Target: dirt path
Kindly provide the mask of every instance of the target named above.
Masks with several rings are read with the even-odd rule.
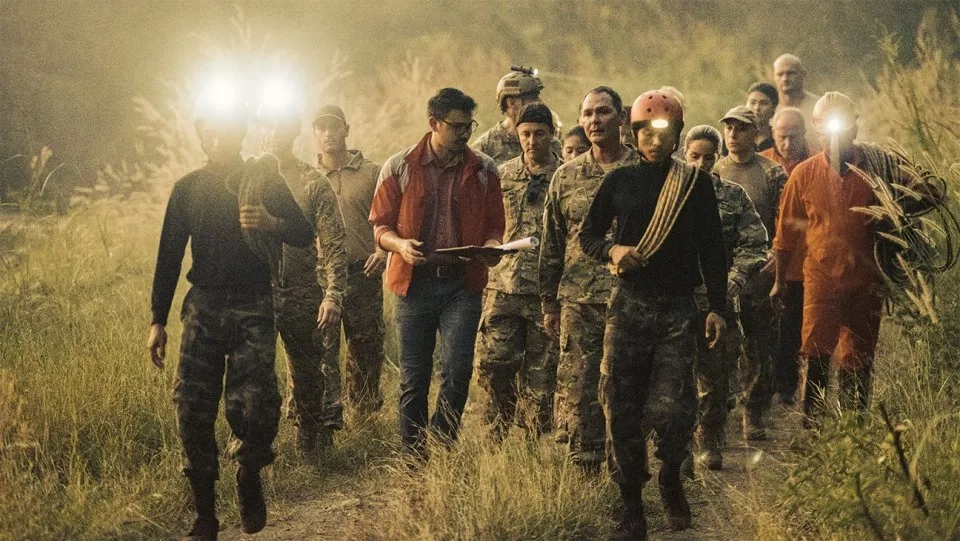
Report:
[[[796,410],[774,405],[771,414],[771,437],[769,441],[744,443],[736,431],[737,411],[732,414],[728,431],[730,442],[724,451],[724,469],[716,473],[698,467],[695,481],[687,485],[695,526],[683,532],[675,532],[651,526],[650,539],[668,541],[728,540],[747,540],[755,538],[749,517],[745,517],[738,503],[744,499],[757,497],[753,486],[785,480],[790,454],[789,445],[800,429]],[[384,489],[375,472],[365,472],[361,480],[351,483],[345,491],[329,493],[323,500],[304,503],[288,509],[285,516],[271,519],[271,524],[255,537],[243,535],[235,526],[221,532],[220,539],[227,541],[255,540],[262,541],[381,539],[375,533],[355,533],[371,531],[370,525],[383,518],[382,510],[392,498],[404,498],[401,488]],[[649,514],[660,512],[658,508],[648,509]],[[651,484],[649,490],[655,490]]]

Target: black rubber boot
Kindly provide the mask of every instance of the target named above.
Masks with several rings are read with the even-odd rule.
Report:
[[[252,534],[260,531],[266,526],[266,509],[259,469],[248,468],[241,465],[237,472],[238,505],[243,533]]]
[[[807,362],[803,396],[803,409],[804,417],[803,424],[804,428],[814,428],[818,426],[825,412],[824,396],[828,383],[830,363],[830,357],[808,357]]]
[[[645,541],[647,538],[647,529],[641,496],[642,490],[642,485],[620,484],[619,487],[623,503],[623,509],[620,522],[618,536],[619,539],[624,539]]]
[[[664,463],[660,470],[658,477],[658,485],[667,523],[672,530],[685,530],[691,526],[691,511],[683,490],[679,464],[672,464]]]
[[[187,476],[190,484],[197,516],[192,528],[182,539],[190,541],[216,541],[219,528],[215,507],[216,495],[215,489],[216,475],[212,473],[193,473]]]

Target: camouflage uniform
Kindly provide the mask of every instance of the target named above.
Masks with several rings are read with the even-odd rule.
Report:
[[[724,314],[727,324],[727,329],[716,348],[710,349],[702,333],[697,333],[698,354],[695,369],[699,391],[699,420],[701,445],[707,449],[719,451],[724,442],[724,431],[728,408],[727,400],[730,394],[729,372],[736,373],[738,360],[742,357],[743,339],[737,312],[736,299],[728,298],[728,313]],[[737,184],[721,180],[714,175],[714,184],[729,270],[728,284],[741,288],[763,264],[766,258],[767,233],[746,192]],[[697,300],[700,313],[699,328],[703,327],[708,308],[705,289],[702,285],[697,291]]]
[[[288,369],[288,394],[285,406],[288,418],[294,419],[301,430],[315,435],[320,429],[335,430],[343,426],[339,362],[339,326],[318,329],[316,321],[319,306],[325,300],[331,300],[341,306],[346,285],[346,261],[343,223],[337,210],[336,199],[327,179],[307,164],[298,161],[294,165],[280,168],[285,176],[298,175],[303,183],[303,192],[293,194],[303,212],[315,226],[318,241],[312,246],[301,249],[284,244],[278,274],[274,281],[274,301],[278,331],[283,341]]]
[[[380,167],[354,150],[348,163],[338,170],[327,169],[321,163],[317,166],[329,179],[335,193],[346,232],[346,252],[348,263],[347,287],[342,310],[343,331],[346,341],[345,360],[347,395],[349,402],[363,411],[376,411],[382,406],[383,400],[380,388],[380,378],[385,356],[383,348],[384,336],[382,275],[367,277],[363,271],[366,261],[375,250],[373,230],[368,218]]]
[[[251,293],[232,294],[192,287],[184,299],[181,315],[183,330],[174,394],[177,405],[178,427],[185,454],[184,472],[189,476],[202,472],[216,473],[218,469],[218,452],[214,429],[221,389],[223,389],[226,417],[233,433],[233,443],[229,454],[244,466],[258,469],[271,463],[275,456],[271,446],[278,429],[280,401],[275,372],[276,337],[270,295]],[[243,330],[242,336],[235,331],[239,328]]]
[[[605,424],[598,394],[606,309],[614,279],[606,267],[583,253],[578,237],[591,202],[606,173],[595,160],[590,150],[558,168],[551,181],[545,205],[543,234],[539,266],[540,295],[544,314],[560,314],[560,347],[557,377],[557,410],[555,414],[555,427],[567,436],[569,453],[574,460],[591,466],[601,464],[605,454]],[[616,166],[638,163],[640,159],[635,149],[628,148]]]
[[[739,364],[739,385],[741,402],[744,406],[744,428],[762,428],[762,417],[769,404],[770,392],[769,382],[776,345],[777,315],[770,304],[768,296],[773,284],[773,275],[756,272],[743,287],[739,297],[740,321],[743,329],[745,350]],[[780,197],[787,180],[787,175],[781,166],[762,156],[756,155],[748,164],[737,164],[729,155],[719,160],[714,170],[722,179],[739,184],[748,195],[768,232],[775,231]]]
[[[515,158],[521,156],[522,149],[517,135],[509,133],[501,121],[482,134],[470,145],[473,150],[481,152],[489,156],[494,160],[498,167]],[[558,156],[562,154],[562,142],[554,136],[551,145],[551,151]]]
[[[503,256],[499,264],[490,270],[475,352],[479,381],[490,397],[485,414],[486,421],[493,424],[493,433],[499,437],[504,437],[511,421],[532,422],[534,434],[549,431],[552,426],[553,396],[556,388],[557,342],[547,335],[543,327],[543,314],[538,293],[537,272],[539,250],[529,250]],[[543,208],[549,181],[561,161],[555,155],[551,167],[535,175],[530,173],[521,156],[507,162],[500,168],[506,225],[504,240],[509,241],[529,237],[539,237],[542,228]],[[517,414],[518,394],[523,395],[528,409]]]
[[[646,438],[651,431],[655,431],[656,456],[665,462],[676,463],[684,456],[695,419],[695,388],[690,376],[696,351],[695,335],[703,333],[692,327],[696,319],[696,302],[690,295],[670,295],[637,289],[628,281],[620,280],[612,295],[607,319],[600,387],[608,431],[611,435],[609,443],[614,481],[620,484],[642,484],[651,478],[647,466]],[[646,396],[641,400],[637,400],[638,393],[646,391]]]

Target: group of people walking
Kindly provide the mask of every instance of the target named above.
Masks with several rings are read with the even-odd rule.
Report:
[[[515,424],[531,439],[551,432],[573,463],[594,474],[606,463],[624,501],[619,533],[628,538],[647,538],[641,492],[650,475],[646,445],[652,433],[661,465],[656,480],[670,528],[689,528],[692,519],[681,481],[685,465],[722,469],[726,420],[735,396],[741,405],[744,439],[768,439],[765,417],[775,393],[783,405],[793,405],[803,366],[802,402],[807,425],[815,426],[822,416],[831,356],[837,361],[843,407],[865,410],[885,288],[873,257],[874,220],[856,208],[873,205],[873,180],[905,185],[903,206],[923,205],[943,197],[932,185],[905,173],[897,156],[857,140],[857,113],[852,99],[834,91],[818,97],[804,90],[804,68],[795,56],[783,55],[774,62],[775,84],[757,83],[713,126],[684,127],[686,103],[680,91],[669,86],[643,93],[628,107],[610,86],[592,88],[579,103],[577,127],[565,133],[540,96],[544,86],[533,69],[515,66],[497,85],[496,100],[504,119],[472,143],[477,103],[457,88],[443,88],[427,102],[428,133],[379,167],[345,145],[350,128],[342,109],[326,104],[311,119],[318,151],[315,165],[295,159],[292,146],[300,131],[300,111],[261,105],[257,116],[262,155],[243,162],[239,155],[248,120],[241,111],[198,100],[196,128],[209,164],[176,182],[164,220],[152,297],[153,319],[148,343],[154,363],[163,367],[168,315],[188,239],[194,257],[182,317],[184,329],[175,392],[180,433],[197,514],[189,539],[216,539],[219,527],[214,508],[218,455],[213,427],[222,393],[231,425],[242,528],[252,534],[267,524],[259,470],[271,462],[281,406],[274,368],[277,330],[284,343],[291,382],[287,411],[297,427],[297,448],[304,460],[315,461],[341,424],[340,323],[346,336],[346,398],[363,413],[382,406],[379,378],[383,362],[382,275],[394,299],[399,342],[401,451],[412,461],[428,460],[428,435],[450,446],[458,436],[474,368],[487,395],[482,414],[492,443],[500,443]],[[541,240],[533,250],[499,251],[501,243],[528,237]],[[428,402],[435,356],[440,363],[439,390],[431,417]]]

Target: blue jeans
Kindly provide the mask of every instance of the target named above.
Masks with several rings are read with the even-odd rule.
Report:
[[[423,451],[428,417],[428,398],[433,368],[433,356],[439,331],[440,343],[440,388],[434,413],[429,425],[431,430],[448,442],[456,441],[472,375],[474,347],[481,311],[481,294],[467,291],[464,278],[443,278],[415,275],[406,297],[397,297],[395,314],[400,340],[400,365],[401,391],[399,403],[400,425],[403,446],[405,451],[418,453]]]

